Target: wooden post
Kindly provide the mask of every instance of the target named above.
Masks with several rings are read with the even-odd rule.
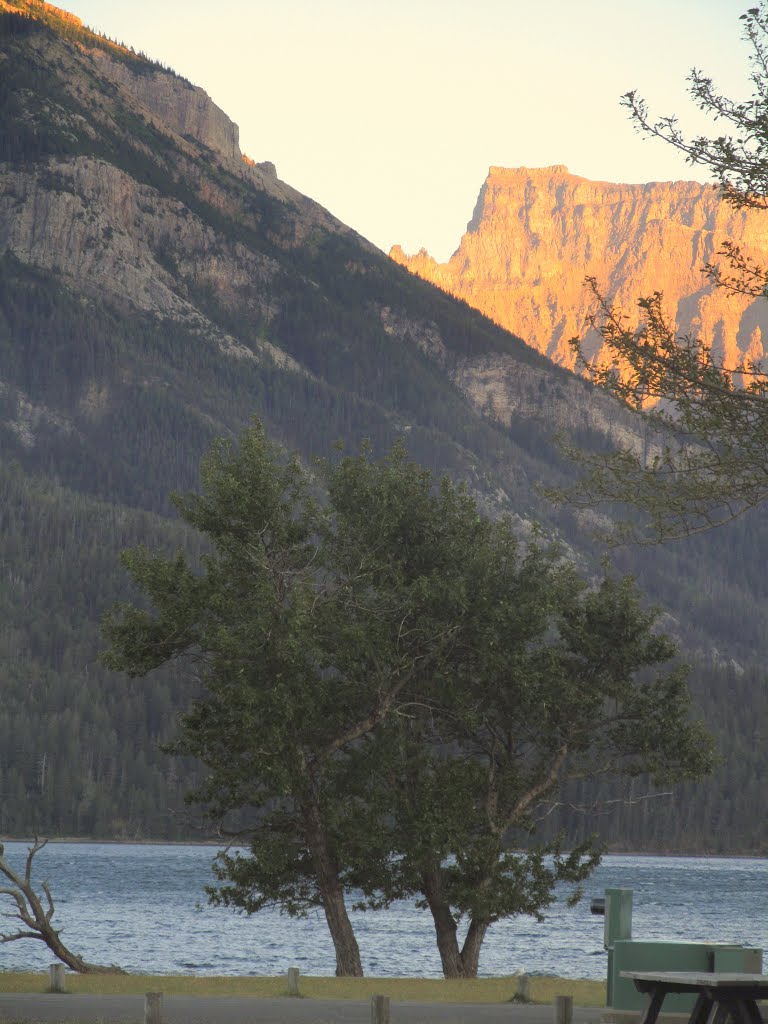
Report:
[[[373,995],[371,1002],[371,1024],[390,1024],[390,1001],[389,997],[382,995]]]
[[[145,999],[144,1024],[162,1024],[162,1008],[163,992],[146,992]]]
[[[530,980],[528,974],[522,973],[518,979],[518,984],[517,996],[520,1002],[530,1002]]]
[[[62,963],[49,964],[49,991],[52,993],[66,993],[65,967]]]
[[[295,967],[289,967],[287,973],[287,978],[288,996],[293,997],[299,997],[299,968]]]
[[[573,996],[568,996],[560,995],[555,997],[554,1002],[554,1016],[553,1020],[554,1024],[572,1024],[573,1014]]]

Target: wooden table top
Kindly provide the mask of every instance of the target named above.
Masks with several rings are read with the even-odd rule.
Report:
[[[696,987],[742,987],[746,986],[768,989],[768,975],[730,972],[686,972],[664,971],[626,971],[621,973],[622,977],[637,981],[655,982],[660,984],[681,985]]]

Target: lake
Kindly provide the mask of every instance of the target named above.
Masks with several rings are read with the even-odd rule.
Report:
[[[323,917],[318,913],[304,920],[291,919],[269,910],[250,918],[207,906],[203,886],[211,880],[210,865],[216,849],[205,846],[51,843],[35,857],[33,879],[49,881],[56,906],[54,920],[69,948],[96,963],[114,963],[132,972],[165,974],[278,975],[295,965],[307,975],[334,975],[335,959]],[[609,886],[634,889],[633,937],[732,942],[768,948],[768,860],[624,856],[608,856],[586,884],[585,898],[572,909],[559,899],[541,923],[524,916],[494,924],[484,945],[480,967],[481,976],[509,975],[515,972],[604,979],[607,961],[602,944],[604,919],[590,914],[589,901]],[[366,973],[375,976],[441,976],[430,914],[404,901],[384,911],[353,914]],[[41,942],[28,939],[0,945],[0,970],[45,970],[53,958]],[[18,869],[23,867],[27,844],[6,842],[6,858]],[[9,898],[0,896],[0,911],[13,908]],[[3,918],[0,931],[11,930],[14,922]]]

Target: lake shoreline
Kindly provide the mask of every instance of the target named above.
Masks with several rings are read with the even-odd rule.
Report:
[[[63,836],[61,837],[45,837],[48,844],[83,844],[117,846],[159,846],[228,849],[247,849],[247,843],[226,843],[216,839],[186,840],[171,840],[148,838],[96,838]],[[768,860],[768,851],[757,851],[734,853],[659,851],[642,850],[638,851],[606,849],[604,856],[624,858],[663,858],[729,860],[748,860],[753,861]],[[5,834],[0,837],[4,843],[34,843],[35,836],[21,837]],[[526,851],[518,850],[521,854]]]

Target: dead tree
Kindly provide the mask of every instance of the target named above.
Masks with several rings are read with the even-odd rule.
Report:
[[[11,886],[0,886],[0,896],[8,896],[16,903],[15,911],[3,912],[2,916],[19,921],[23,927],[12,933],[0,933],[0,944],[27,938],[43,941],[55,956],[73,971],[80,973],[126,973],[116,966],[104,966],[91,964],[69,950],[60,939],[59,932],[51,923],[55,910],[53,899],[47,881],[41,883],[47,907],[33,889],[31,879],[34,856],[48,843],[35,837],[34,844],[28,848],[24,877],[16,873],[5,859],[4,848],[0,843],[0,873],[11,882]]]

